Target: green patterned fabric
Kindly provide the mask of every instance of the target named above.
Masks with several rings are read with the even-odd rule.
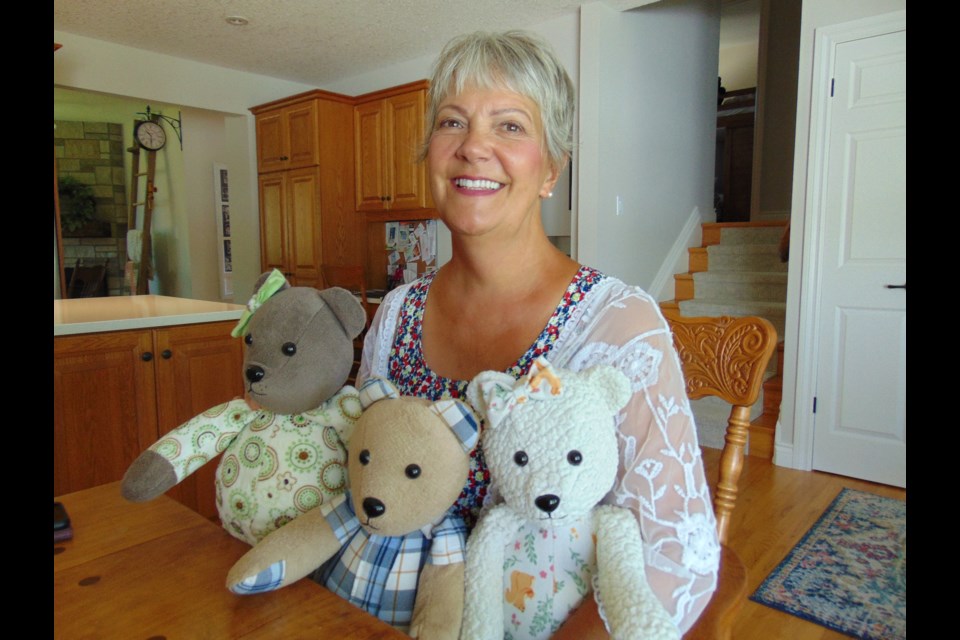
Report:
[[[243,399],[235,399],[206,411],[188,421],[153,444],[150,448],[173,464],[178,483],[222,452],[216,476],[216,501],[222,525],[234,536],[252,545],[300,514],[344,492],[346,485],[346,443],[362,409],[356,388],[345,386],[319,408],[295,415],[276,414],[264,409],[252,410]]]

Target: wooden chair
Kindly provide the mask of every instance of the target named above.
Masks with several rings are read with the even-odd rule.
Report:
[[[337,286],[349,290],[359,298],[363,307],[366,317],[364,330],[354,341],[354,361],[347,383],[354,384],[361,360],[364,339],[366,331],[369,327],[374,311],[368,302],[364,267],[359,265],[321,265],[321,274],[324,288]]]
[[[106,274],[107,262],[91,265],[82,265],[82,259],[78,259],[72,271],[67,290],[67,298],[77,298],[98,297],[103,295],[102,287]]]
[[[691,400],[709,396],[719,397],[732,405],[720,460],[719,477],[713,495],[718,534],[721,545],[721,558],[718,587],[706,609],[691,630],[683,637],[688,640],[695,639],[723,640],[730,638],[731,627],[745,599],[747,573],[742,561],[727,545],[730,520],[736,501],[752,406],[758,399],[767,365],[776,347],[777,337],[776,331],[770,322],[760,317],[680,317],[668,319],[686,383],[686,392]]]

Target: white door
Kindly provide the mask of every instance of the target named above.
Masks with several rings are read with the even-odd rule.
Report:
[[[818,361],[812,468],[902,487],[906,485],[906,41],[904,19],[902,30],[835,43],[833,62],[833,92],[828,104],[827,138],[820,177],[823,186],[819,264]]]

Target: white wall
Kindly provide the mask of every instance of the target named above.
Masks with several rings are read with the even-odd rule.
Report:
[[[712,0],[666,0],[621,14],[598,2],[581,8],[581,90],[578,227],[578,259],[633,284],[649,289],[693,212],[705,217],[712,215],[712,207],[719,30],[719,3]],[[616,204],[618,195],[623,203],[623,215],[617,215]]]
[[[728,91],[757,87],[757,65],[758,55],[757,42],[745,44],[739,44],[721,48],[719,52],[719,60],[718,75],[722,81],[722,86]]]
[[[245,301],[250,295],[259,270],[259,217],[257,212],[254,119],[248,108],[315,88],[302,84],[213,66],[57,31],[53,39],[64,46],[54,54],[54,85],[106,94],[117,101],[124,113],[119,121],[131,125],[135,113],[150,103],[155,112],[161,104],[165,114],[175,116],[178,109],[184,111],[184,141],[183,162],[190,165],[189,179],[182,183],[173,178],[166,187],[175,209],[168,214],[158,211],[155,248],[160,279],[156,292],[171,295],[220,300],[218,273],[208,268],[209,255],[216,255],[212,208],[213,198],[212,161],[227,163],[231,171],[231,199],[238,198],[231,206],[234,240],[234,300]],[[179,145],[168,128],[170,154],[180,154]]]
[[[821,27],[896,11],[906,10],[906,0],[850,0],[840,3],[830,0],[804,0],[802,10],[799,59],[797,108],[794,158],[790,247],[784,353],[783,396],[779,421],[776,432],[776,464],[809,469],[809,462],[799,450],[805,449],[812,434],[799,434],[804,441],[795,442],[795,413],[798,401],[805,408],[813,399],[804,397],[798,399],[798,371],[809,367],[808,359],[815,356],[811,353],[800,354],[798,348],[799,334],[813,331],[813,319],[804,316],[800,303],[801,288],[812,248],[806,247],[810,241],[805,213],[806,203],[810,124],[815,30]]]

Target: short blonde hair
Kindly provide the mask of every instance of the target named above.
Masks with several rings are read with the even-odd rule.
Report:
[[[446,45],[435,64],[429,87],[425,140],[421,152],[421,159],[425,157],[441,102],[452,93],[458,95],[468,84],[491,89],[506,88],[533,101],[540,109],[545,149],[555,167],[561,168],[572,152],[575,103],[575,92],[572,81],[550,46],[537,36],[523,31],[511,31],[503,33],[477,32],[457,37]]]

